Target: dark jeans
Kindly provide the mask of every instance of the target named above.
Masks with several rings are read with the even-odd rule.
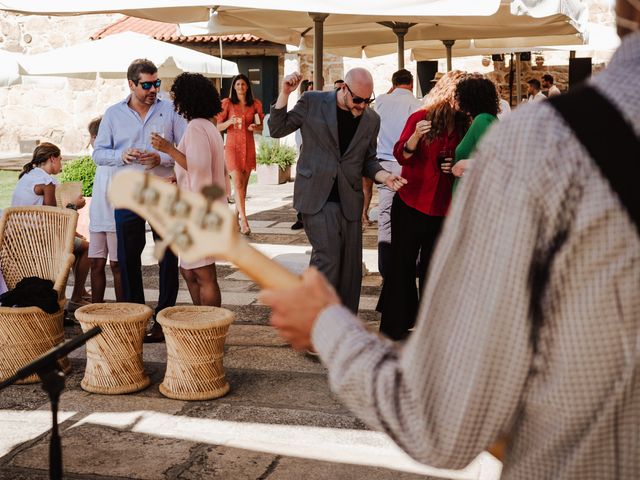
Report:
[[[400,340],[405,338],[415,323],[419,302],[419,296],[416,284],[416,259],[420,253],[418,272],[420,293],[424,286],[429,262],[445,217],[437,217],[424,214],[408,206],[400,198],[398,194],[394,196],[391,212],[391,257],[385,276],[378,309],[382,314],[381,319],[380,331],[394,340]]]
[[[118,259],[120,267],[122,284],[124,295],[124,301],[145,304],[142,274],[141,255],[146,243],[145,220],[129,210],[123,209],[115,209],[115,215],[116,229],[118,245]],[[159,263],[159,296],[155,314],[167,307],[175,306],[179,287],[178,268],[178,260],[171,250],[167,249],[163,258]],[[153,238],[157,241],[160,237],[153,231]]]

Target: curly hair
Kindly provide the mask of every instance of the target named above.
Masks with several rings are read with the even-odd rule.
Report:
[[[231,87],[229,92],[229,96],[231,103],[236,104],[240,102],[234,87],[238,80],[244,80],[247,85],[247,88],[245,100],[246,105],[249,106],[253,105],[254,98],[252,93],[251,84],[247,76],[243,74],[239,74],[232,78]]]
[[[458,70],[454,70],[448,72],[440,78],[426,97],[422,109],[428,110],[427,119],[432,122],[432,127],[427,136],[427,141],[430,141],[440,136],[447,131],[449,125],[454,124],[454,129],[462,136],[468,128],[470,122],[467,116],[456,109],[455,100],[455,93],[458,83],[465,77],[466,73]]]
[[[455,98],[460,109],[472,117],[475,117],[482,113],[487,113],[496,117],[499,110],[499,98],[496,86],[492,81],[478,74],[474,74],[466,77],[458,83],[455,94]]]
[[[198,73],[186,73],[179,74],[176,78],[170,90],[176,112],[184,116],[187,120],[191,120],[195,118],[201,118],[210,119],[222,111],[220,97],[217,89],[211,80]]]

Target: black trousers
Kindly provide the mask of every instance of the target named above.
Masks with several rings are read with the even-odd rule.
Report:
[[[419,304],[419,294],[416,285],[416,258],[420,255],[417,271],[419,279],[420,293],[423,289],[429,263],[444,220],[445,218],[426,215],[408,206],[401,200],[399,195],[394,196],[391,212],[391,260],[385,276],[378,309],[382,313],[380,331],[392,339],[401,340],[407,337],[410,329],[414,326]]]
[[[129,210],[123,209],[116,209],[115,214],[118,249],[118,258],[121,274],[121,279],[125,297],[124,301],[144,304],[145,302],[142,273],[141,255],[146,243],[145,220]],[[179,287],[178,266],[178,259],[168,247],[164,256],[159,262],[159,296],[155,314],[167,307],[175,306]],[[159,241],[159,237],[154,230],[153,235],[155,241]]]

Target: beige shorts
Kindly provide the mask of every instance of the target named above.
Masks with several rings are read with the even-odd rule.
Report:
[[[116,232],[90,232],[90,237],[88,257],[91,258],[100,258],[109,259],[114,262],[118,262],[117,251],[117,241]]]

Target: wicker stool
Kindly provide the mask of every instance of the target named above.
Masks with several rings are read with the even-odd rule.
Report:
[[[97,325],[101,327],[102,333],[88,341],[86,347],[87,364],[81,387],[86,391],[103,394],[119,394],[135,392],[145,388],[151,383],[144,371],[142,359],[142,345],[146,325],[153,312],[147,305],[129,303],[98,303],[81,307],[75,311],[76,319],[80,322],[83,332]]]
[[[158,314],[157,321],[162,325],[167,349],[167,365],[164,379],[159,389],[162,394],[170,398],[184,400],[206,400],[220,397],[226,394],[230,387],[226,380],[223,367],[223,351],[228,329],[235,317],[234,313],[223,308],[204,306],[167,307]]]
[[[60,309],[56,314],[49,314],[37,307],[28,307],[18,308],[0,307],[0,381],[5,379],[16,373],[16,371],[64,341],[63,318],[64,299],[59,303]],[[38,382],[40,378],[35,374],[15,382],[19,384],[28,384]],[[69,360],[65,357],[59,360],[59,366],[65,373],[69,373],[71,369]]]

